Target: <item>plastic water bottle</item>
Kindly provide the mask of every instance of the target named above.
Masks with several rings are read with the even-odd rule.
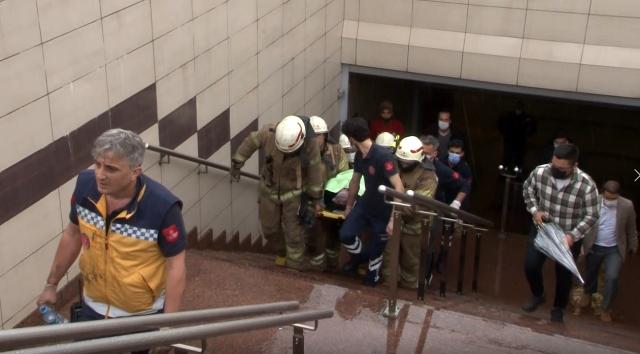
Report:
[[[43,321],[48,325],[65,323],[68,321],[64,317],[49,305],[41,305],[38,309],[42,316]]]

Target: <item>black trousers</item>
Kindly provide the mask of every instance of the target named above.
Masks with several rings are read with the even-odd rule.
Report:
[[[526,253],[524,267],[526,277],[533,295],[538,297],[544,295],[544,287],[542,269],[547,258],[547,256],[535,248],[533,241],[537,233],[537,229],[532,226],[529,236]],[[565,309],[569,301],[569,295],[571,290],[573,274],[560,264],[556,263],[555,268],[556,281],[554,302],[552,307]],[[574,243],[571,249],[574,259],[575,260],[579,254],[582,242],[581,240]]]

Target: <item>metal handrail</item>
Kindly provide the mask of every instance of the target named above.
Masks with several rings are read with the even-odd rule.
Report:
[[[442,202],[413,193],[402,193],[381,184],[378,189],[379,192],[391,198],[395,198],[410,204],[419,206],[442,213],[446,215],[452,215],[461,220],[469,224],[471,224],[488,227],[493,227],[494,223],[491,221],[480,217],[465,211],[454,208]]]
[[[27,345],[37,345],[68,340],[76,340],[129,333],[133,331],[148,330],[179,325],[199,323],[207,321],[213,321],[294,310],[299,309],[299,302],[294,301],[208,309],[162,314],[111,319],[107,321],[97,321],[70,323],[48,326],[43,326],[9,329],[0,331],[0,350],[15,348]]]
[[[116,352],[124,350],[141,350],[155,346],[172,344],[177,342],[218,336],[227,334],[293,324],[303,322],[329,318],[333,316],[333,310],[308,310],[287,314],[268,316],[186,327],[166,329],[150,332],[139,333],[120,336],[53,345],[44,347],[32,348],[9,352],[10,353],[32,354],[83,353],[95,353]]]
[[[230,167],[215,163],[201,158],[195,157],[178,152],[164,147],[147,144],[146,142],[145,146],[147,150],[158,152],[162,155],[171,156],[202,165],[210,167],[224,171],[230,171]],[[255,180],[261,180],[260,176],[247,172],[241,171],[240,174],[245,177]]]

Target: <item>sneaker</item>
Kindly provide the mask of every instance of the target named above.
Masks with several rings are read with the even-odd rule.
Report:
[[[550,321],[554,323],[563,323],[563,313],[562,309],[558,308],[553,308],[550,313]]]
[[[539,306],[545,302],[545,299],[544,294],[541,296],[532,296],[529,302],[525,304],[520,308],[526,312],[532,312],[536,310]]]
[[[612,322],[611,310],[601,310],[600,319],[604,322]]]

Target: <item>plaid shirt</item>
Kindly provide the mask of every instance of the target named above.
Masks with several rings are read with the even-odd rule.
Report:
[[[576,168],[568,184],[558,191],[551,173],[551,164],[545,164],[535,168],[524,183],[523,188],[523,194],[528,211],[533,215],[538,211],[548,212],[551,220],[572,236],[576,241],[583,238],[597,222],[599,215],[599,207],[597,186],[590,176],[581,170]]]

